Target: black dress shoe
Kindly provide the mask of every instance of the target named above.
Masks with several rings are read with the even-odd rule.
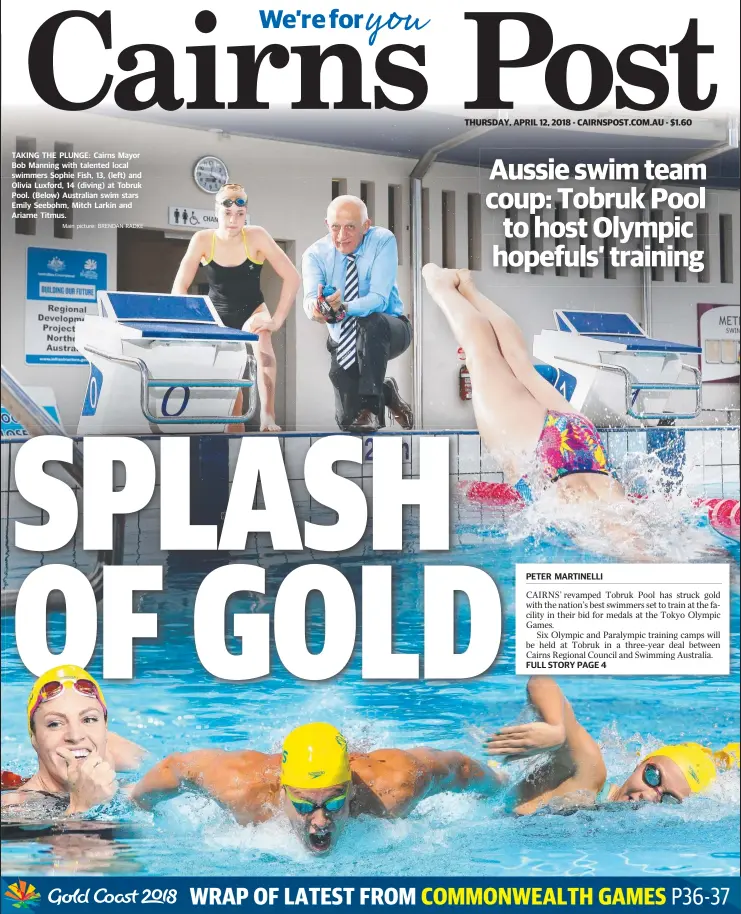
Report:
[[[401,398],[396,381],[392,378],[388,378],[384,380],[383,385],[386,392],[386,404],[398,424],[404,429],[409,430],[414,427],[414,419],[413,412],[409,404]]]
[[[376,413],[369,409],[363,409],[357,416],[353,422],[348,428],[349,431],[359,431],[365,433],[378,431],[379,427],[379,420]]]

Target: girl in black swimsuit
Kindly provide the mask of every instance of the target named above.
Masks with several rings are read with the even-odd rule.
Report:
[[[219,224],[216,230],[205,230],[195,233],[181,264],[172,289],[173,294],[187,294],[199,267],[204,266],[209,285],[209,296],[222,321],[226,326],[259,334],[259,342],[252,344],[257,363],[257,377],[261,406],[260,431],[279,431],[275,416],[276,360],[270,336],[284,324],[300,286],[299,274],[287,256],[266,231],[258,226],[246,226],[247,200],[244,186],[236,184],[226,184],[218,193],[215,200]],[[267,260],[283,282],[280,298],[273,318],[264,302],[260,286],[260,279],[263,263]],[[243,414],[241,390],[235,401],[233,415]]]

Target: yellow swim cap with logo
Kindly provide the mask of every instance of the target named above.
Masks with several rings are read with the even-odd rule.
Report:
[[[80,693],[92,697],[100,703],[107,719],[107,706],[101,689],[94,677],[81,667],[71,664],[65,664],[53,668],[40,676],[33,685],[27,704],[27,720],[29,731],[32,735],[32,723],[33,715],[40,705],[61,695],[65,687],[73,688]]]
[[[328,723],[317,722],[304,725],[295,729],[288,734],[283,744],[282,754],[281,783],[287,786],[300,789],[319,789],[331,787],[350,782],[352,778],[346,741],[340,731]]]
[[[716,777],[717,772],[712,750],[695,743],[683,743],[674,745],[667,745],[656,750],[644,758],[644,762],[658,756],[669,758],[679,767],[686,779],[692,792],[697,793],[704,791],[712,784]]]

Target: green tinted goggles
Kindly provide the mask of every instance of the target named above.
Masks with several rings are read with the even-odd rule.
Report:
[[[298,813],[303,816],[310,815],[322,808],[326,813],[338,813],[344,806],[348,795],[347,791],[337,797],[333,797],[321,804],[316,804],[305,799],[294,796],[288,788],[286,788],[286,793],[290,801]]]

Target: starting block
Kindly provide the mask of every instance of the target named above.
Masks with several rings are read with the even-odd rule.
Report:
[[[697,346],[650,338],[628,313],[554,310],[556,330],[545,330],[534,337],[533,355],[547,364],[535,366],[539,373],[552,383],[577,410],[585,414],[597,425],[612,427],[639,425],[654,421],[671,425],[675,420],[696,418],[702,409],[702,387],[700,371],[682,360],[682,355],[699,355],[703,351]]]
[[[100,291],[97,300],[98,314],[86,316],[75,328],[75,347],[90,363],[90,375],[77,434],[207,433],[223,431],[227,425],[250,421],[256,409],[255,360],[246,344],[258,341],[258,335],[225,327],[207,296],[177,295]],[[239,390],[244,390],[247,410],[239,416],[231,416]]]

